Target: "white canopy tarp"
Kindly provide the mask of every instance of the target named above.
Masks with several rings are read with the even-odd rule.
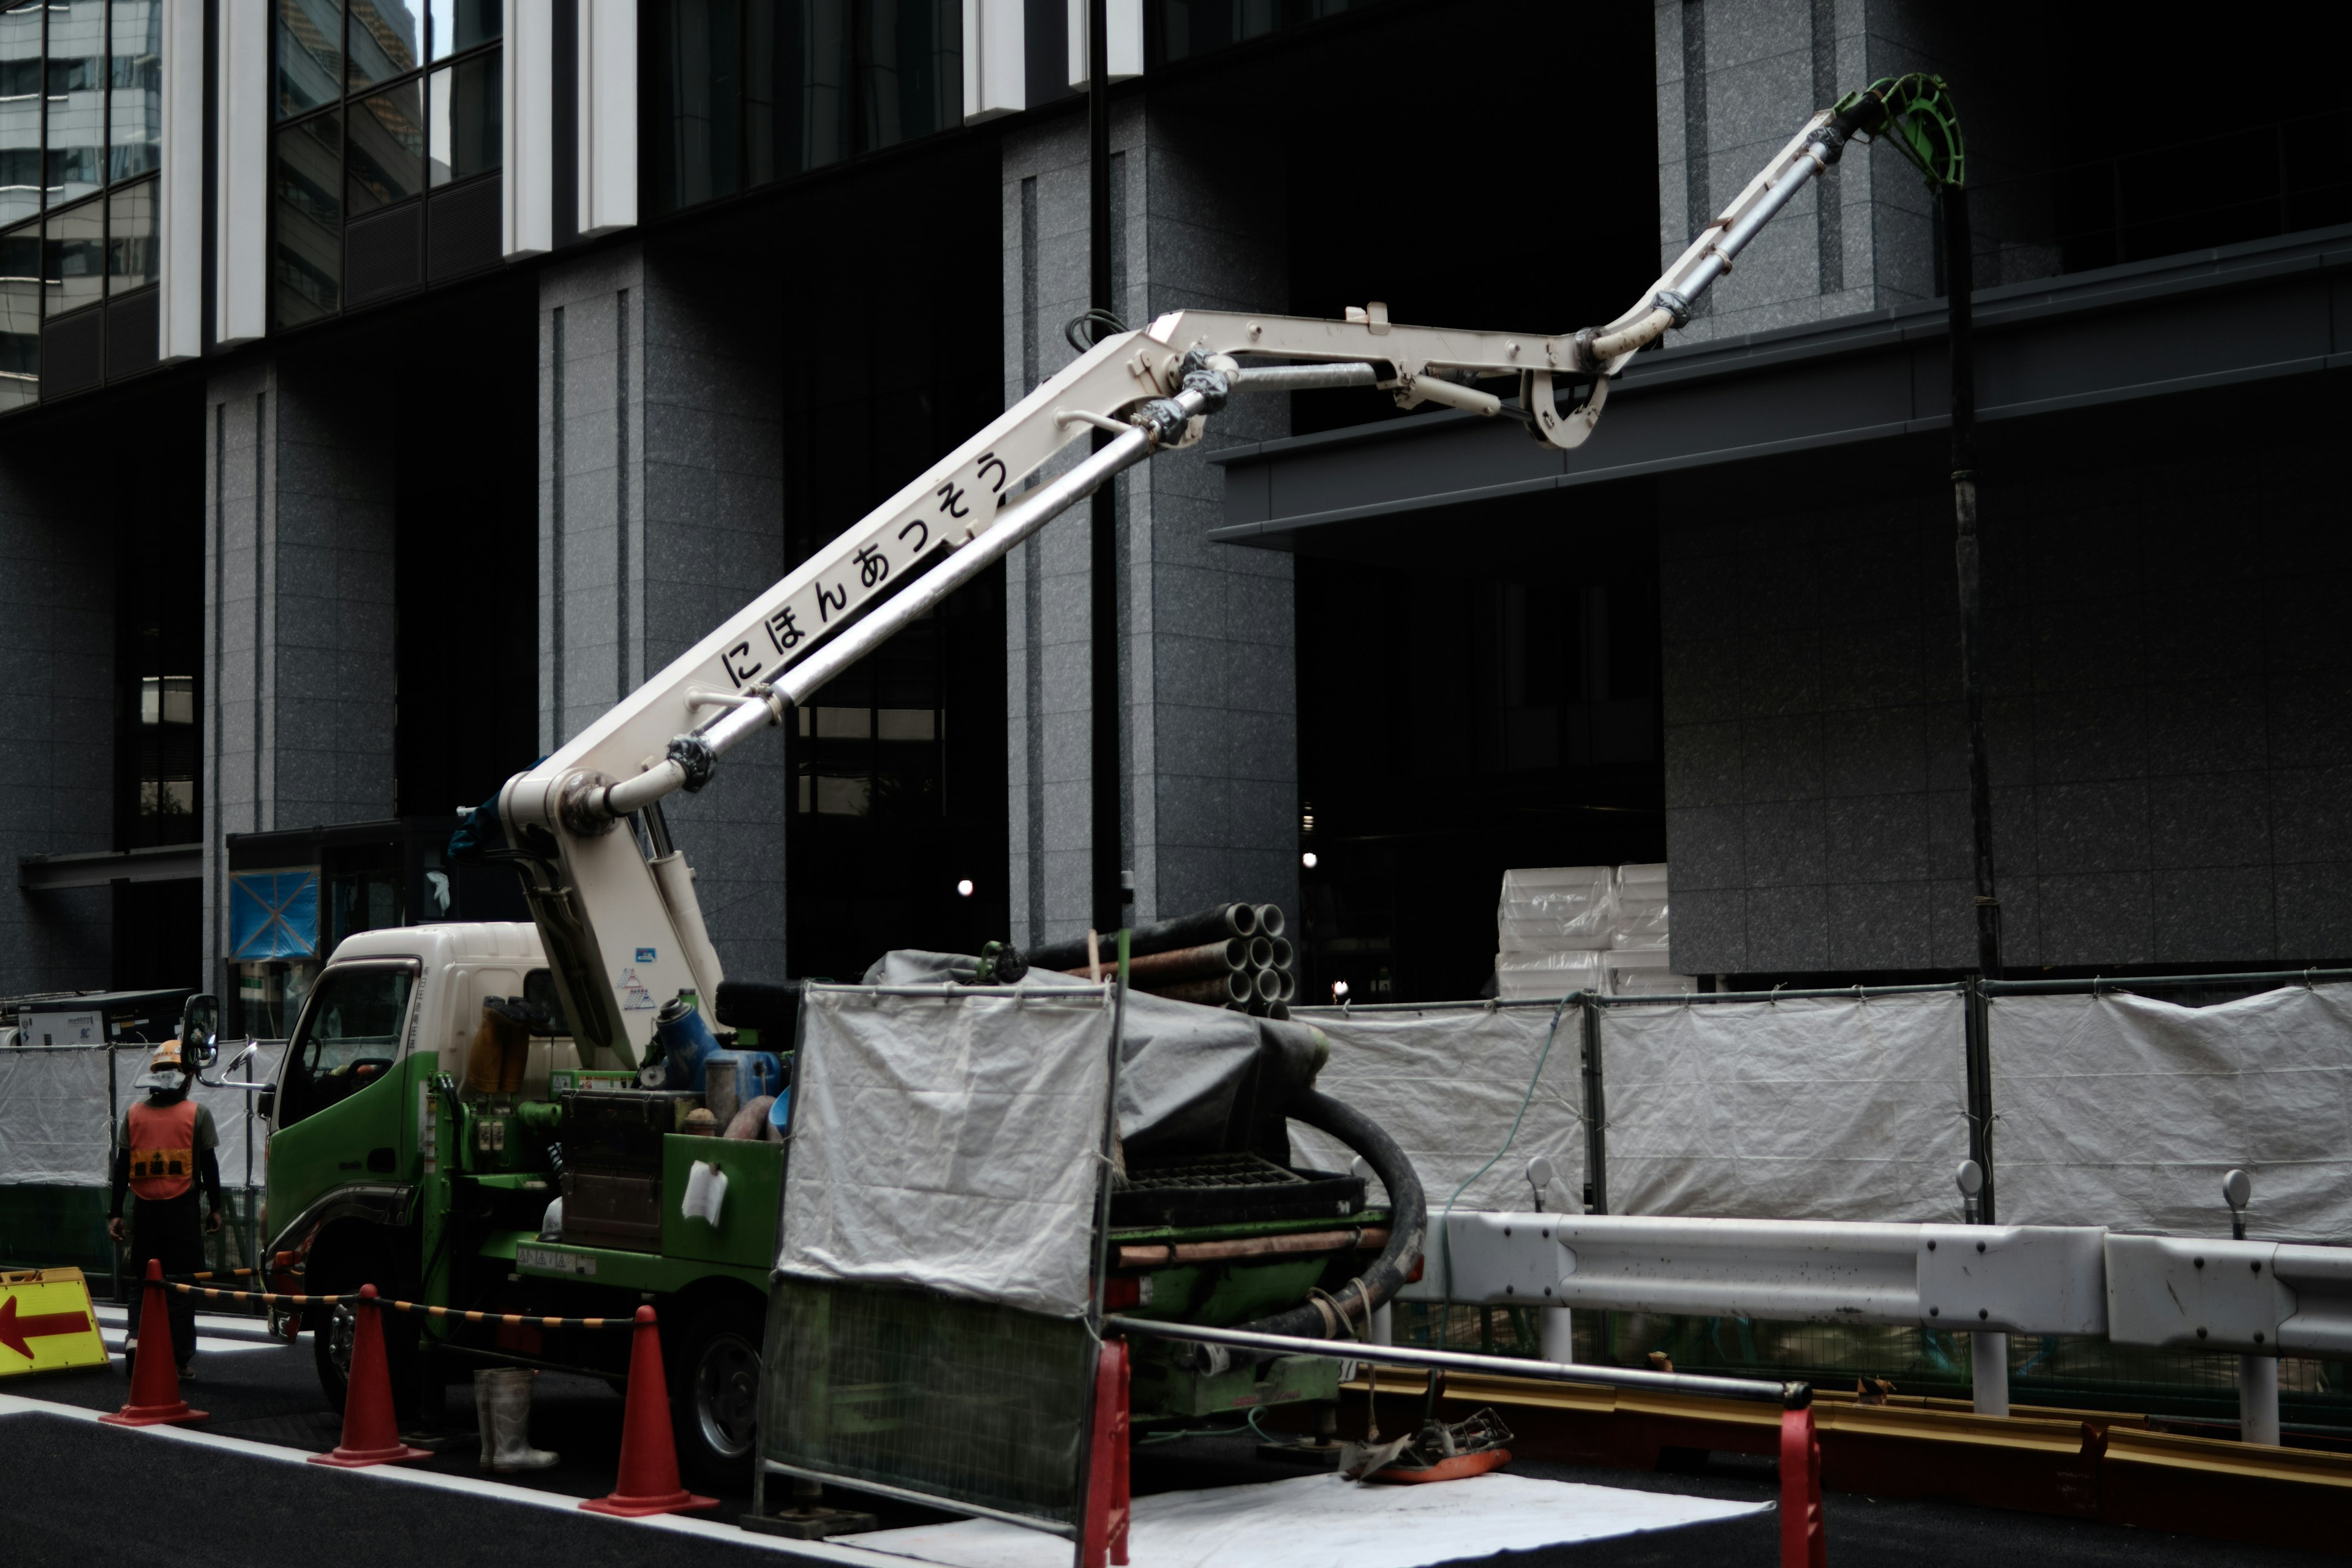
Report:
[[[1997,995],[1990,1003],[1998,1215],[2004,1223],[2104,1226],[2183,1235],[2227,1235],[2230,1216],[2220,1192],[2225,1172],[2242,1166],[2255,1178],[2249,1232],[2265,1239],[2321,1243],[2352,1242],[2352,986],[2289,987],[2199,1009],[2126,994]]]
[[[821,1281],[906,1284],[1058,1317],[1078,1317],[1087,1307],[1115,1017],[1107,989],[1076,987],[1027,990],[947,987],[923,994],[810,984],[804,990],[779,1270]]]
[[[1600,1013],[1607,1110],[1611,1208],[1630,1215],[1911,1223],[1958,1220],[1960,1207],[1953,1173],[1969,1153],[1962,999],[1957,992],[1752,1003],[1616,1005]]]
[[[1292,1017],[1323,1030],[1332,1045],[1316,1088],[1370,1117],[1398,1142],[1420,1175],[1432,1215],[1490,1159],[1493,1163],[1454,1202],[1455,1210],[1528,1210],[1534,1199],[1524,1173],[1530,1158],[1548,1156],[1555,1173],[1546,1206],[1570,1210],[1580,1205],[1584,1180],[1580,1014],[1578,1006],[1493,1006],[1475,1003],[1399,1009],[1299,1008]],[[1307,1167],[1347,1172],[1353,1153],[1330,1137],[1293,1122],[1294,1162]],[[1515,1140],[1509,1134],[1523,1100],[1527,1110]],[[1558,1034],[1544,1055],[1557,1016]]]

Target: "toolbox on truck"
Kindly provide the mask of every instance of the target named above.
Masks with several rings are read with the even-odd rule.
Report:
[[[567,1241],[631,1251],[659,1252],[663,1240],[664,1142],[700,1103],[700,1097],[688,1091],[581,1089],[560,1095],[564,1114],[563,1236]]]

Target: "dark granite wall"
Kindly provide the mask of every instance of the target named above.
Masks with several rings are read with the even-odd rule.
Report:
[[[2009,967],[2309,963],[2352,956],[2352,549],[2335,437],[2347,399],[2332,377],[2303,394],[2230,390],[1989,427],[1983,465],[1988,721],[1998,863]],[[1668,825],[1676,970],[1689,973],[1885,972],[1972,965],[1969,830],[1948,502],[1939,435],[1867,449],[1671,475],[1660,487]]]

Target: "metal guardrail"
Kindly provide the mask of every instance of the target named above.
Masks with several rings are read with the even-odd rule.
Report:
[[[1971,1367],[1981,1413],[2007,1414],[2007,1333],[2103,1337],[2119,1346],[2239,1354],[2242,1416],[2248,1440],[2278,1443],[2277,1357],[2352,1357],[2352,1247],[2115,1234],[2101,1227],[1881,1224],[1517,1213],[1457,1213],[1436,1221],[1423,1277],[1397,1298],[1415,1302],[1632,1311],[1941,1329],[1983,1335]],[[1568,1343],[1567,1335],[1546,1333],[1546,1345]]]
[[[2108,1233],[2099,1228],[1671,1218],[1530,1213],[1458,1212],[1443,1219],[1421,1280],[1402,1289],[1399,1300],[1472,1305],[1542,1306],[2075,1335],[2106,1333],[2108,1308],[2102,1247]]]

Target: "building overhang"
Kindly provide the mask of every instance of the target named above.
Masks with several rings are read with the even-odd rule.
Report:
[[[55,891],[108,886],[117,882],[143,882],[200,879],[203,874],[202,845],[193,843],[124,850],[65,853],[23,857],[19,862],[19,887],[26,891]]]
[[[1350,523],[1940,429],[1949,425],[1946,304],[1939,299],[1862,315],[1641,354],[1618,380],[1592,440],[1571,453],[1537,444],[1517,422],[1450,410],[1222,449],[1210,457],[1225,469],[1224,523],[1209,536],[1223,542],[1313,552],[1337,545]],[[1979,419],[1992,423],[2352,365],[2352,225],[1979,291],[1975,298]]]

